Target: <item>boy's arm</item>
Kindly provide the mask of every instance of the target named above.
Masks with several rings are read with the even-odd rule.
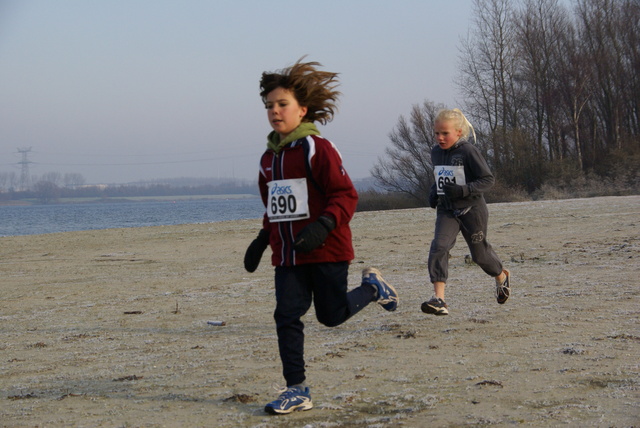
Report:
[[[349,176],[343,166],[342,159],[340,154],[333,144],[327,141],[327,144],[318,144],[316,154],[312,160],[312,172],[316,181],[323,189],[327,202],[321,215],[330,216],[335,220],[336,227],[349,223],[355,212],[357,206],[358,196],[357,192]]]

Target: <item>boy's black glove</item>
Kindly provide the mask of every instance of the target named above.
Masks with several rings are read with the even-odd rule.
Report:
[[[265,251],[269,244],[269,232],[262,228],[259,233],[257,238],[253,240],[246,251],[244,258],[244,263],[245,269],[249,272],[254,272],[257,268],[259,264],[264,251]]]
[[[299,232],[295,239],[294,246],[295,251],[310,252],[319,247],[324,242],[328,235],[335,227],[335,221],[331,218],[327,216],[320,216],[317,221],[309,224]]]
[[[437,207],[438,199],[437,188],[434,186],[432,186],[429,196],[429,203],[430,207],[435,209]]]
[[[443,189],[444,192],[447,197],[451,199],[457,199],[461,198],[465,196],[465,188],[464,186],[451,183],[447,183],[449,184],[444,184]]]

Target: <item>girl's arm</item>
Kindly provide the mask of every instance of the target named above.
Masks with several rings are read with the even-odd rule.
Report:
[[[490,169],[486,161],[478,149],[474,146],[469,145],[470,149],[467,154],[467,164],[471,173],[467,176],[472,179],[466,182],[469,195],[479,194],[487,191],[495,184],[495,178]]]

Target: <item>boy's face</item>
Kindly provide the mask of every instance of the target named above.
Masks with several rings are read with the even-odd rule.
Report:
[[[450,148],[459,140],[462,135],[462,129],[455,129],[453,121],[449,120],[440,120],[435,122],[435,126],[434,127],[436,139],[441,149],[446,150]]]
[[[307,108],[300,106],[292,92],[283,88],[279,87],[267,94],[265,105],[268,113],[268,119],[270,124],[274,131],[278,133],[282,139],[293,131],[299,126],[307,112]]]

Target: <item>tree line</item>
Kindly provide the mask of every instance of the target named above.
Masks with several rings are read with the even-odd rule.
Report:
[[[30,189],[35,184],[42,182],[50,182],[57,186],[62,186],[72,188],[84,185],[86,181],[83,175],[76,173],[67,173],[63,174],[58,172],[49,172],[45,173],[40,176],[32,175],[26,178],[14,172],[0,172],[0,193],[7,191],[17,191]]]
[[[585,196],[600,194],[637,193],[640,185],[640,0],[575,0],[570,8],[558,0],[474,0],[474,23],[466,38],[461,40],[455,82],[461,96],[460,108],[474,126],[479,146],[496,175],[498,192],[503,198],[562,195]],[[370,172],[386,190],[404,193],[424,203],[433,180],[433,166],[430,159],[430,149],[436,142],[433,134],[434,116],[443,105],[427,100],[413,106],[409,118],[401,117],[389,135],[390,147]]]
[[[25,188],[19,187],[17,179],[5,181],[1,180],[4,175],[0,172],[0,202],[5,201],[32,200],[45,204],[54,203],[64,198],[81,198],[110,199],[142,197],[191,196],[214,195],[257,194],[257,184],[246,180],[226,179],[206,179],[184,178],[157,180],[135,184],[105,185],[86,185],[84,177],[80,174],[63,174],[55,172],[50,172],[39,177],[35,176],[30,177],[31,184]],[[8,183],[12,187],[5,187]]]

